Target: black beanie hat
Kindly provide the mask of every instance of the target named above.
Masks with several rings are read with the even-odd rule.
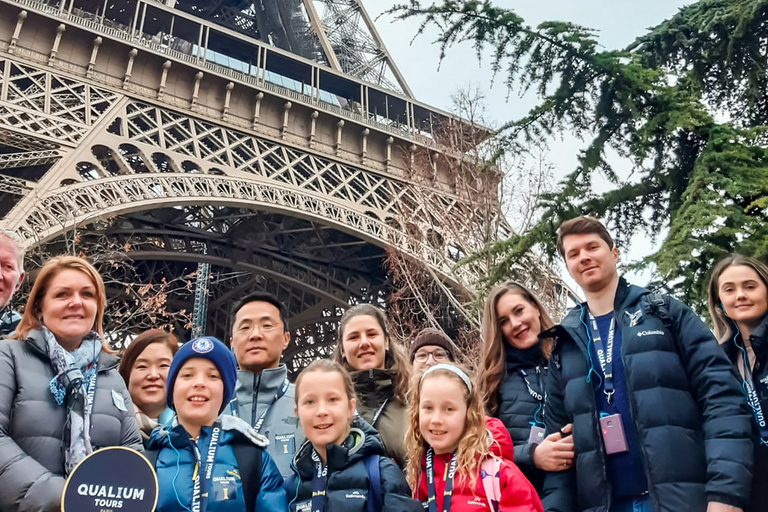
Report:
[[[410,348],[410,362],[413,363],[416,351],[423,346],[438,346],[444,349],[448,354],[450,361],[455,362],[456,358],[457,347],[445,333],[437,329],[431,328],[425,328],[417,334]]]

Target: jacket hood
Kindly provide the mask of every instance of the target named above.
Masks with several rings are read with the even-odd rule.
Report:
[[[25,342],[30,344],[31,347],[41,356],[45,358],[45,360],[50,361],[47,344],[43,332],[37,329],[29,330]],[[99,353],[98,371],[103,372],[117,368],[120,360],[116,355],[105,352],[102,347]]]
[[[385,449],[380,437],[376,430],[366,422],[363,418],[356,414],[351,423],[350,433],[341,445],[330,445],[326,446],[327,454],[327,465],[330,470],[340,470],[370,455],[385,455]],[[294,457],[293,466],[302,479],[311,479],[314,469],[314,463],[311,456],[314,449],[310,441],[306,440],[299,449]]]
[[[217,420],[221,425],[222,433],[219,442],[223,444],[229,444],[236,439],[244,440],[264,449],[269,443],[268,439],[257,433],[248,423],[241,419],[230,415],[223,414]],[[175,417],[171,428],[156,427],[149,435],[148,450],[157,450],[167,447],[173,447],[177,448],[189,445],[189,435]],[[201,435],[209,436],[213,426],[201,427]]]

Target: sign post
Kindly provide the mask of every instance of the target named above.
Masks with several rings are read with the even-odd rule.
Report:
[[[154,512],[157,503],[158,491],[158,483],[154,469],[148,460],[139,452],[123,447],[108,447],[93,452],[76,466],[67,479],[62,497],[61,512]]]

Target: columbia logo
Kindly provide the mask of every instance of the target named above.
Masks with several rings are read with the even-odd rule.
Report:
[[[365,499],[365,495],[362,494],[358,491],[354,491],[354,492],[350,494],[346,494],[345,496],[347,499],[354,498],[360,498]]]
[[[637,333],[638,337],[654,335],[665,335],[665,332],[661,330],[649,330],[651,331],[645,330],[647,331],[641,331]]]

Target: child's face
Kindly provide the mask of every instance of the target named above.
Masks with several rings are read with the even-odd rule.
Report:
[[[209,426],[213,424],[219,415],[223,399],[223,382],[216,366],[207,359],[199,358],[191,358],[185,362],[179,371],[176,378],[173,391],[173,403],[180,422],[200,426]]]
[[[297,409],[299,421],[305,436],[313,445],[324,447],[330,444],[341,444],[346,436],[348,428],[353,417],[357,400],[348,398],[345,389],[342,375],[336,372],[313,371],[303,376],[300,385]]]
[[[466,422],[467,406],[464,398],[466,390],[463,384],[456,379],[441,375],[433,377],[427,377],[421,385],[421,392],[419,406],[419,427],[423,438],[433,449],[436,454],[451,453],[456,449],[463,434]]]

